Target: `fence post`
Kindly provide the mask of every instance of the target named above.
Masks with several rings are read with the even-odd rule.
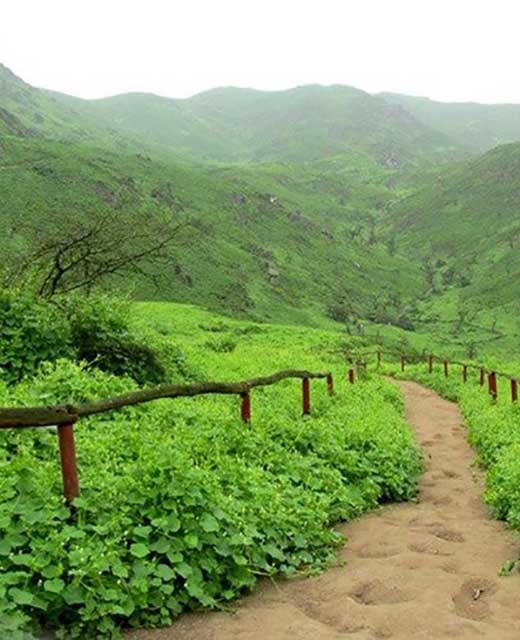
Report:
[[[484,386],[485,382],[485,372],[484,368],[480,368],[480,386]]]
[[[380,351],[377,351],[377,368],[379,369],[381,366],[382,359],[382,355]]]
[[[405,358],[402,354],[401,356],[401,371],[404,372],[405,370]]]
[[[498,400],[497,399],[497,380],[496,373],[493,371],[489,373],[488,378],[488,385],[489,393],[494,401]]]
[[[429,355],[428,361],[429,373],[433,373],[433,355]]]
[[[251,392],[247,391],[240,394],[241,400],[241,418],[244,423],[250,423],[251,419],[251,400],[250,393]]]
[[[445,377],[448,377],[449,373],[449,363],[447,359],[445,359],[444,362],[444,373]]]
[[[79,485],[75,447],[74,436],[74,422],[57,426],[59,443],[61,466],[64,495],[67,505],[71,506],[75,498],[79,496]]]
[[[348,371],[348,380],[350,384],[354,384],[355,382],[355,370],[352,368],[351,367]]]
[[[310,379],[306,377],[302,379],[302,395],[303,415],[309,415],[311,411],[310,402]]]
[[[516,379],[511,379],[511,396],[512,402],[517,402],[518,400],[518,384]]]
[[[462,370],[462,379],[465,384],[467,381],[467,372],[468,368],[467,365],[464,364]]]
[[[334,392],[334,383],[332,374],[328,374],[327,377],[327,386],[328,394],[329,396],[333,396]]]

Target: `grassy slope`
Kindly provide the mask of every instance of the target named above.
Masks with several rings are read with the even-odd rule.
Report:
[[[425,125],[444,134],[470,150],[482,152],[501,144],[520,140],[520,105],[510,104],[489,105],[473,103],[450,103],[438,102],[425,98],[388,93],[384,93],[380,96],[390,103],[400,105]]]
[[[145,95],[122,96],[92,103],[36,90],[0,67],[0,132],[2,148],[0,181],[5,197],[0,208],[15,236],[21,218],[31,212],[41,217],[66,207],[77,216],[90,207],[110,206],[120,213],[160,206],[194,218],[186,242],[176,251],[177,267],[164,275],[160,290],[154,293],[137,282],[139,295],[181,300],[262,319],[310,323],[323,322],[325,308],[340,305],[343,317],[380,319],[389,308],[392,322],[402,314],[410,315],[421,332],[466,348],[470,342],[514,348],[519,326],[513,318],[518,297],[516,237],[520,230],[516,208],[518,146],[503,147],[477,160],[457,165],[389,169],[385,164],[442,155],[449,145],[399,107],[388,107],[383,100],[348,87],[304,87],[284,92],[260,92],[230,88],[211,91],[181,102]],[[172,153],[233,159],[278,158],[278,162],[235,165],[196,165],[172,160]],[[435,290],[428,293],[422,268],[427,258],[435,272]],[[459,326],[459,310],[470,307],[472,319]],[[54,143],[41,136],[73,139],[75,145]],[[283,158],[317,160],[311,163],[280,162]],[[495,326],[494,307],[505,306]],[[160,198],[150,197],[159,186]],[[389,255],[393,241],[397,255]],[[270,204],[269,193],[279,200]]]
[[[174,250],[176,264],[169,273],[162,273],[160,289],[155,292],[137,282],[137,292],[140,296],[166,298],[198,303],[235,314],[275,320],[312,323],[321,322],[329,305],[346,296],[353,302],[352,314],[364,315],[377,298],[391,297],[404,303],[419,292],[422,285],[418,270],[400,256],[390,256],[385,245],[365,246],[369,223],[392,194],[385,183],[386,174],[367,161],[347,169],[336,168],[335,172],[312,167],[271,165],[220,167],[156,161],[139,155],[116,154],[83,144],[62,143],[30,138],[4,137],[0,167],[0,186],[5,196],[0,204],[0,211],[12,243],[23,237],[23,223],[30,215],[40,220],[69,211],[78,217],[101,207],[111,209],[118,215],[140,212],[145,220],[147,210],[158,207],[192,221],[179,237],[179,244]],[[352,228],[360,230],[359,239],[350,242],[347,235]],[[270,195],[278,199],[271,204]]]
[[[57,100],[97,120],[101,126],[111,125],[127,135],[138,136],[147,143],[183,153],[197,159],[230,162],[285,160],[302,162],[345,153],[364,152],[377,162],[392,166],[423,160],[440,159],[460,154],[460,148],[447,137],[420,123],[403,109],[388,104],[383,100],[356,89],[339,85],[327,87],[312,85],[279,92],[267,92],[234,88],[219,88],[181,101],[147,94],[131,94],[93,101],[81,101],[65,96],[55,95]]]
[[[518,216],[518,195],[520,187],[520,143],[498,147],[476,160],[446,169],[438,175],[435,181],[400,201],[391,208],[389,233],[398,235],[400,251],[434,270],[435,290],[423,300],[418,318],[423,321],[425,330],[432,329],[450,341],[463,342],[477,341],[483,348],[518,349],[520,325],[517,319],[518,311],[520,260],[518,249],[520,238],[520,220]],[[461,314],[465,316],[461,326],[460,320]]]

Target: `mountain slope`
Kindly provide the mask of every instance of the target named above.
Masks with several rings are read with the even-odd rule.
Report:
[[[413,296],[420,293],[422,282],[419,271],[404,258],[392,254],[376,237],[376,217],[392,194],[385,184],[385,173],[367,189],[364,169],[323,173],[323,168],[256,165],[241,167],[210,167],[152,160],[140,154],[122,155],[83,144],[4,136],[0,161],[0,216],[8,247],[23,244],[26,224],[32,219],[43,221],[61,215],[83,216],[94,210],[106,210],[131,221],[139,212],[145,225],[148,211],[159,210],[190,220],[172,251],[172,265],[159,273],[159,289],[153,290],[138,277],[124,286],[144,298],[167,299],[196,303],[233,314],[263,319],[320,323],[327,315],[342,320],[361,318],[384,311],[390,321],[397,320]]]
[[[458,142],[462,146],[475,152],[483,152],[502,144],[520,141],[520,105],[510,104],[502,104],[490,105],[474,103],[446,103],[433,101],[427,98],[407,96],[393,93],[383,93],[379,96],[389,103],[400,106],[420,122]]]
[[[425,126],[403,109],[354,88],[339,85],[327,87],[312,85],[279,92],[270,92],[233,88],[215,89],[184,100],[175,100],[147,94],[131,94],[93,101],[73,101],[75,108],[93,118],[102,126],[110,123],[121,132],[140,137],[148,143],[163,146],[197,159],[228,162],[275,161],[311,161],[344,153],[363,152],[377,162],[391,167],[422,160],[438,160],[461,155],[461,149],[447,137]],[[55,95],[62,104],[71,105],[71,98]]]
[[[477,160],[443,171],[436,181],[392,206],[389,213],[390,233],[398,238],[399,250],[416,263],[420,263],[431,290],[425,316],[450,324],[461,334],[463,325],[470,318],[482,327],[482,322],[487,326],[488,340],[497,340],[504,332],[520,334],[520,324],[518,317],[520,292],[520,143],[497,147]]]

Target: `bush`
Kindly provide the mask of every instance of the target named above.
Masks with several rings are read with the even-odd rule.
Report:
[[[235,341],[230,338],[223,338],[219,340],[210,340],[205,343],[206,348],[218,353],[231,353],[236,349],[237,345],[236,341]]]
[[[71,345],[75,351],[78,360],[87,362],[104,371],[117,375],[128,375],[141,384],[155,384],[165,381],[167,377],[166,372],[156,353],[151,347],[136,340],[129,327],[129,302],[119,301],[107,297],[83,298],[78,297],[68,301],[65,310],[71,326]]]
[[[130,303],[107,297],[85,298],[79,296],[68,299],[60,306],[40,300],[28,293],[0,290],[0,379],[10,384],[35,375],[42,362],[53,362],[61,358],[66,357],[116,375],[131,376],[139,385],[156,384],[174,379],[185,379],[191,376],[184,353],[158,334],[139,334],[130,325]]]
[[[0,379],[10,383],[18,382],[25,377],[34,375],[43,361],[51,361],[72,354],[70,346],[70,327],[67,321],[55,306],[41,302],[22,291],[8,290],[0,290]]]

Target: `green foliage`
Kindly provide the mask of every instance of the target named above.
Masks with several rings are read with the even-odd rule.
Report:
[[[58,637],[115,637],[120,626],[165,625],[181,612],[202,607],[220,607],[254,585],[258,576],[318,571],[333,562],[337,545],[343,543],[333,524],[355,517],[385,501],[413,498],[422,460],[402,415],[402,398],[396,389],[376,378],[351,387],[343,380],[344,364],[333,354],[336,335],[297,327],[261,327],[229,321],[228,336],[240,334],[240,343],[225,357],[204,347],[208,334],[197,325],[213,326],[221,320],[199,310],[150,303],[137,309],[142,321],[141,331],[161,328],[162,339],[180,341],[205,378],[239,378],[296,365],[319,369],[332,365],[336,378],[336,395],[329,399],[324,381],[312,382],[313,416],[301,419],[300,385],[293,380],[253,392],[253,422],[246,427],[239,419],[238,399],[214,396],[153,403],[79,421],[75,429],[82,492],[73,520],[63,506],[55,429],[0,432],[0,492],[4,498],[0,506],[0,617],[6,633],[35,631],[42,624],[54,629]],[[0,386],[0,404],[11,405],[86,401],[136,388],[132,380],[63,361],[43,366],[36,377],[10,388]]]
[[[76,296],[61,302],[60,306],[41,300],[29,293],[16,290],[0,290],[0,379],[11,384],[35,375],[42,363],[55,361],[65,357],[119,376],[129,376],[140,385],[154,384],[193,377],[194,373],[188,364],[184,353],[171,341],[150,330],[138,330],[132,325],[130,302],[109,297],[95,296],[87,298]]]
[[[102,370],[118,375],[129,375],[141,385],[162,383],[167,380],[167,372],[154,349],[136,338],[129,327],[129,303],[111,298],[102,297],[86,298],[76,297],[67,302],[66,312],[71,326],[71,344],[77,355],[78,360],[90,363]]]
[[[233,340],[229,338],[223,338],[219,340],[211,340],[206,342],[205,346],[215,352],[220,353],[229,353],[235,350],[237,343]]]
[[[19,382],[22,378],[35,374],[41,362],[50,361],[70,354],[70,328],[66,320],[55,307],[36,300],[30,295],[19,290],[11,291],[0,289],[0,379],[10,383]]]

